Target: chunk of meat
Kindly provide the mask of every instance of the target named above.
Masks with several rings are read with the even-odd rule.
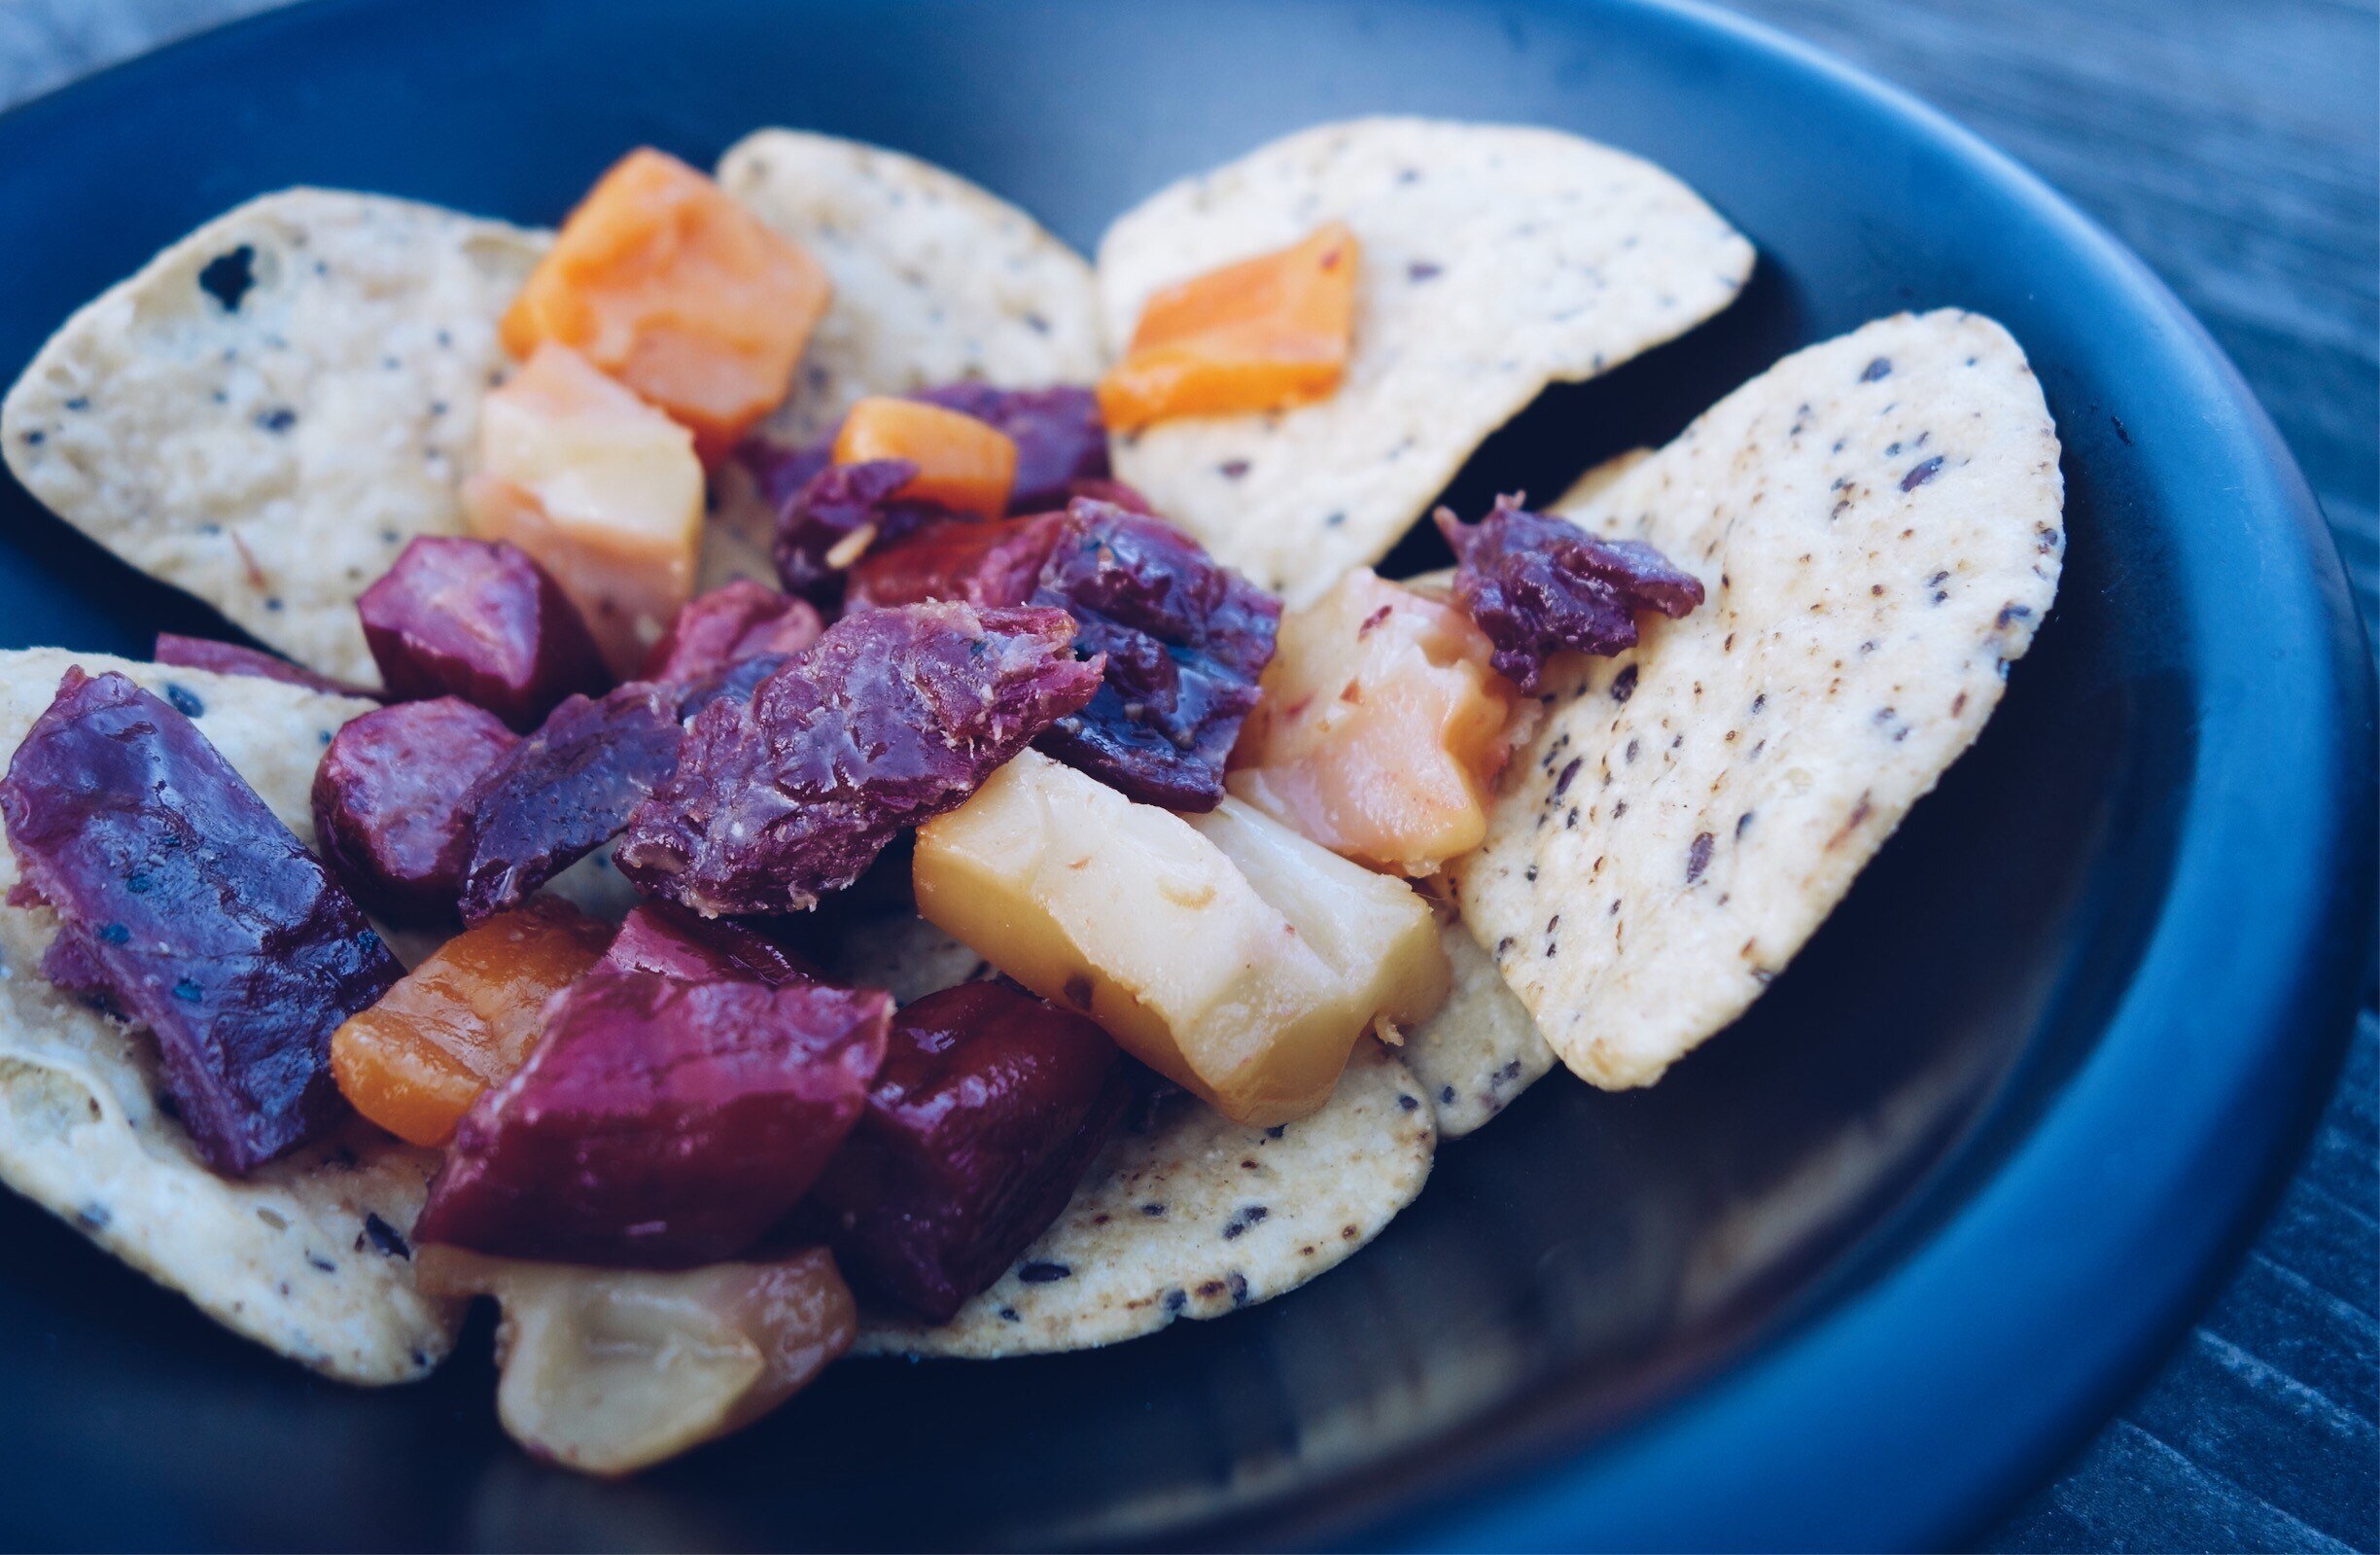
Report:
[[[1004,433],[966,413],[911,399],[875,396],[860,399],[847,413],[833,442],[833,461],[838,465],[903,460],[917,472],[899,488],[899,497],[990,520],[1006,512],[1018,462],[1018,445]]]
[[[677,768],[637,810],[614,856],[621,870],[642,889],[709,915],[800,911],[854,881],[895,835],[962,802],[992,772],[1061,717],[1083,706],[1099,688],[1102,661],[1073,656],[1073,622],[1059,610],[982,610],[947,602],[850,614],[761,684],[749,701],[716,700],[694,717]]]
[[[899,544],[873,548],[851,568],[845,608],[881,608],[942,599],[959,600],[980,607],[1013,607],[1029,603],[1058,536],[1068,522],[1063,512],[988,523],[951,518],[928,524]]]
[[[990,1286],[1059,1215],[1133,1094],[1118,1048],[1095,1023],[1005,984],[970,983],[933,993],[899,1011],[863,1114],[815,1188],[813,1201],[831,1226],[828,1239],[842,1267],[862,1291],[935,1323],[948,1321],[968,1298]]]
[[[1346,225],[1332,221],[1288,248],[1247,259],[1161,290],[1147,300],[1123,358],[1098,384],[1099,403],[1107,427],[1123,433],[1176,416],[1242,414],[1288,408],[1330,396],[1344,375],[1351,345],[1359,245]]]
[[[823,981],[817,968],[759,929],[728,919],[706,919],[670,901],[645,901],[628,912],[604,958],[607,966],[621,971],[641,971],[687,981],[755,980],[773,987],[800,981]]]
[[[533,729],[564,698],[574,693],[602,694],[612,682],[584,620],[551,577],[526,552],[510,544],[458,537],[419,536],[410,542],[387,574],[368,586],[357,600],[365,636],[392,699],[404,700],[453,695],[490,711],[518,732]]]
[[[775,988],[751,980],[689,982],[651,972],[607,968],[589,973],[548,1005],[545,1037],[510,1081],[487,1093],[464,1118],[416,1225],[416,1238],[500,1255],[640,1267],[682,1268],[736,1256],[751,1248],[802,1198],[856,1121],[885,1052],[890,996],[798,982]]]
[[[156,638],[152,656],[155,663],[266,679],[334,694],[378,700],[380,692],[325,676],[265,651],[218,641],[161,632]]]
[[[818,611],[806,601],[788,596],[749,579],[738,579],[689,601],[680,611],[645,663],[641,679],[661,683],[696,683],[757,654],[790,654],[809,645],[824,628]]]
[[[540,897],[463,932],[440,946],[369,1007],[351,1016],[332,1037],[332,1069],[341,1092],[360,1113],[400,1138],[422,1147],[443,1147],[477,1097],[516,1073],[542,1032],[546,1001],[600,962],[612,933],[607,925],[560,900]]]
[[[705,464],[717,460],[784,398],[796,363],[830,298],[824,269],[798,244],[767,227],[704,175],[662,152],[639,148],[612,166],[572,214],[501,323],[502,341],[514,356],[526,358],[544,340],[571,346],[692,432]]]
[[[1526,693],[1539,690],[1546,661],[1564,650],[1608,656],[1633,646],[1639,640],[1635,613],[1647,609],[1677,618],[1703,603],[1703,585],[1644,542],[1596,540],[1566,520],[1525,511],[1517,497],[1500,497],[1489,514],[1477,525],[1464,525],[1451,510],[1439,508],[1434,520],[1458,559],[1453,592],[1494,646],[1492,666]]]
[[[377,1001],[402,972],[356,904],[185,716],[119,673],[91,677],[73,667],[15,753],[0,788],[0,810],[21,875],[11,901],[52,906],[60,923],[51,953],[68,989],[101,996],[107,1007],[157,1035],[167,1092],[202,1159],[219,1172],[241,1174],[314,1137],[346,1114],[329,1067],[331,1034],[346,1017]]]
[[[493,714],[453,696],[381,707],[339,727],[316,770],[310,796],[318,846],[337,876],[365,906],[392,923],[423,927],[454,920],[472,850],[472,790],[508,757],[521,740]]]
[[[916,390],[906,398],[971,416],[1007,436],[1016,447],[1016,463],[1005,510],[1008,514],[1031,514],[1062,509],[1080,483],[1109,480],[1111,472],[1105,430],[1095,394],[1085,387],[1064,385],[1034,389],[1003,389],[976,380]]]
[[[610,840],[676,764],[683,733],[677,715],[678,697],[671,689],[636,681],[597,700],[573,696],[472,791],[472,851],[459,906],[466,921],[473,924],[522,901],[564,869]]]

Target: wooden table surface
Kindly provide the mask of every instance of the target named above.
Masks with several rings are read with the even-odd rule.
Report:
[[[1737,9],[1830,49],[1924,97],[2024,160],[2140,252],[2209,326],[2262,398],[2323,500],[2370,629],[2380,570],[2375,436],[2380,414],[2380,0],[1734,0]],[[2273,1219],[2222,1293],[2162,1370],[2076,1461],[1979,1539],[1991,1550],[2375,1550],[2380,1532],[2380,1019],[2365,1011],[2336,1096]],[[0,106],[181,34],[262,8],[272,0],[0,0]]]

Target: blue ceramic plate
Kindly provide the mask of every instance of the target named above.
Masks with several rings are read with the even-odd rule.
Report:
[[[0,1531],[38,1546],[1009,1545],[1308,1541],[1838,1547],[1940,1545],[1975,1529],[2080,1440],[2173,1334],[2255,1218],[2330,1071],[2369,922],[2372,706],[2344,583],[2304,484],[2232,369],[2144,267],[2021,170],[1933,115],[1813,53],[1717,15],[1646,3],[1437,5],[1389,0],[817,4],[773,0],[325,0],[177,47],[0,119],[0,369],[12,372],[70,310],[196,223],[248,195],[301,181],[389,192],[525,221],[550,221],[622,149],[648,141],[703,163],[749,127],[781,122],[884,142],[947,164],[1030,207],[1078,245],[1161,183],[1316,120],[1385,110],[1558,124],[1653,158],[1703,192],[1761,247],[1758,279],[1719,320],[1596,384],[1555,392],[1479,452],[1455,498],[1558,486],[1610,450],[1661,438],[1779,354],[1899,308],[1960,304],[1997,316],[2031,353],[2065,442],[2070,550],[2061,597],[1994,723],[1753,1013],[1650,1092],[1610,1097],[1554,1078],[1481,1136],[1446,1149],[1425,1197],[1372,1249],[1289,1298],[1111,1351],[1009,1363],[850,1364],[756,1430],[623,1486],[587,1484],[528,1464],[497,1432],[482,1348],[424,1387],[377,1396],[333,1388],[231,1338],[23,1205],[0,1204]],[[209,630],[196,608],[127,573],[10,489],[0,490],[0,629],[8,640],[139,654],[159,624]]]

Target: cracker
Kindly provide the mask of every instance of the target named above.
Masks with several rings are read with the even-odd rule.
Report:
[[[1317,596],[1346,571],[1378,561],[1423,512],[1478,445],[1553,382],[1589,379],[1719,312],[1737,295],[1752,269],[1753,248],[1685,185],[1644,160],[1553,129],[1379,117],[1318,126],[1269,144],[1235,162],[1166,189],[1115,222],[1099,246],[1101,319],[1111,350],[1121,350],[1149,296],[1162,287],[1299,239],[1325,220],[1346,220],[1361,244],[1353,352],[1344,383],[1329,399],[1280,414],[1172,419],[1115,441],[1116,471],[1226,562],[1299,604]]]
[[[1642,1085],[1746,1008],[1812,933],[1909,808],[1978,734],[2053,598],[2064,548],[2059,444],[2040,389],[2017,344],[1990,319],[1950,310],[1890,317],[1792,356],[1734,392],[1572,516],[1594,532],[1648,541],[1702,579],[1709,601],[1682,621],[1647,618],[1641,643],[1620,658],[1586,661],[1549,689],[1547,718],[1509,772],[1484,846],[1452,868],[1463,917],[1568,1067],[1606,1089]]]
[[[1455,1139],[1476,1131],[1555,1066],[1555,1054],[1491,960],[1458,921],[1441,926],[1441,938],[1453,975],[1449,996],[1435,1016],[1406,1031],[1398,1052],[1432,1107],[1440,1139]]]
[[[0,1179],[131,1266],[184,1295],[223,1325],[330,1377],[353,1383],[395,1383],[424,1376],[451,1348],[461,1308],[417,1293],[404,1242],[439,1154],[402,1145],[360,1123],[237,1180],[218,1176],[202,1165],[179,1124],[158,1109],[158,1053],[148,1033],[103,1016],[56,991],[40,972],[41,956],[56,929],[51,910],[0,905]],[[51,702],[66,667],[122,672],[159,695],[172,686],[200,701],[195,724],[302,841],[313,839],[307,794],[318,756],[333,728],[371,704],[267,681],[42,649],[0,653],[0,763]],[[16,859],[0,838],[0,896],[18,879]]]
[[[353,603],[414,535],[460,532],[459,483],[475,462],[479,401],[504,363],[495,323],[545,246],[544,235],[387,197],[298,188],[252,200],[197,230],[75,314],[39,353],[0,406],[0,441],[17,478],[52,511],[131,564],[202,599],[259,639],[314,669],[360,684],[377,684]]]
[[[1023,211],[951,172],[898,152],[841,138],[779,128],[755,130],[725,152],[717,168],[718,183],[772,227],[801,242],[825,266],[833,285],[832,301],[807,347],[787,402],[761,426],[762,435],[788,446],[809,443],[831,430],[857,399],[972,378],[1014,389],[1094,381],[1102,367],[1091,267]],[[732,468],[727,470],[705,560],[707,587],[738,574],[775,583],[767,558],[769,516]]]
[[[1185,1098],[1176,1098],[1149,1132],[1120,1132],[1099,1155],[1062,1218],[991,1288],[941,1327],[926,1328],[875,1322],[864,1325],[855,1353],[993,1359],[1096,1347],[1145,1335],[1179,1318],[1211,1319],[1290,1290],[1335,1265],[1371,1240],[1423,1187],[1434,1151],[1432,1114],[1403,1064],[1368,1038],[1358,1044],[1331,1101],[1313,1114],[1271,1131],[1241,1126]]]

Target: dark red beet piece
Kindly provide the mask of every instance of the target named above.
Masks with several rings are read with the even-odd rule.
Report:
[[[338,878],[364,905],[392,922],[425,926],[453,920],[472,853],[472,789],[508,759],[522,741],[493,714],[450,695],[380,708],[349,722],[337,731],[317,769],[310,794],[318,845]]]
[[[1221,798],[1224,762],[1258,696],[1257,680],[1273,654],[1281,605],[1278,599],[1214,561],[1196,542],[1165,521],[1081,498],[1070,504],[1032,598],[1034,604],[1066,609],[1079,624],[1076,652],[1105,654],[1105,684],[1082,712],[1060,720],[1037,747],[1139,800],[1177,810],[1209,811]]]
[[[688,981],[755,980],[773,987],[800,981],[823,981],[818,968],[757,929],[727,919],[706,919],[669,901],[646,901],[634,907],[622,922],[604,957],[603,965],[621,971],[642,971]]]
[[[1072,656],[1073,622],[1055,610],[987,610],[947,602],[850,614],[761,684],[749,701],[716,700],[693,718],[676,769],[636,811],[614,860],[639,888],[709,915],[800,911],[854,881],[896,834],[957,805],[1057,718],[1083,705],[1100,685],[1101,664]]]
[[[950,515],[937,505],[895,500],[893,493],[918,474],[918,466],[906,460],[879,460],[830,466],[821,471],[779,509],[772,555],[781,581],[788,592],[828,605],[840,596],[843,584],[843,567],[851,560],[837,551],[864,528],[874,530],[868,546],[892,544],[928,523]]]
[[[845,608],[885,607],[953,598],[979,606],[1015,607],[1029,602],[1066,515],[1053,512],[992,522],[954,518],[928,525],[896,546],[872,549],[852,568]]]
[[[492,712],[517,731],[531,731],[561,700],[574,693],[599,695],[612,684],[594,641],[579,614],[550,576],[526,553],[508,543],[426,535],[411,541],[389,571],[357,600],[366,638],[393,700],[453,694]]]
[[[652,972],[599,967],[548,1003],[544,1038],[518,1074],[477,1101],[461,1123],[415,1228],[415,1238],[493,1255],[619,1266],[688,1267],[732,1257],[750,1249],[802,1198],[858,1118],[885,1050],[890,996],[802,983],[774,988],[751,979],[690,982]]]
[[[763,654],[789,654],[805,647],[823,631],[823,622],[815,607],[748,579],[738,579],[689,601],[680,611],[647,661],[642,679],[666,683],[694,683],[711,677],[745,659]]]
[[[989,1287],[1060,1214],[1133,1094],[1120,1053],[1097,1024],[1005,984],[972,982],[932,994],[898,1011],[862,1117],[813,1190],[813,1207],[823,1212],[838,1266],[861,1290],[936,1324],[949,1320],[969,1297]]]
[[[677,715],[683,724],[714,700],[727,699],[746,703],[760,684],[791,658],[791,654],[771,653],[752,655],[696,680],[677,686]]]
[[[344,1019],[376,1002],[402,971],[355,903],[186,717],[119,673],[92,677],[70,667],[53,700],[20,743],[0,785],[0,808],[22,877],[11,900],[53,906],[62,925],[50,961],[70,990],[93,995],[157,1034],[166,1089],[203,1160],[220,1172],[243,1173],[316,1135],[347,1114],[329,1069],[330,1036]]]
[[[473,840],[460,903],[465,921],[474,924],[517,904],[564,869],[618,833],[638,805],[666,778],[678,760],[682,732],[677,714],[678,694],[670,689],[634,681],[596,700],[573,695],[476,787],[471,796]]]
[[[1111,474],[1106,434],[1095,394],[1086,387],[1063,386],[1026,390],[1001,389],[982,382],[961,382],[913,392],[907,398],[954,410],[987,423],[1010,438],[1017,445],[1018,459],[1007,510],[1010,514],[1030,514],[1063,507],[1076,482],[1108,479]]]
[[[1477,525],[1464,525],[1451,510],[1440,508],[1433,518],[1457,557],[1454,595],[1494,645],[1491,666],[1526,693],[1539,690],[1546,659],[1564,650],[1608,656],[1633,646],[1638,640],[1635,611],[1653,610],[1673,618],[1686,616],[1705,598],[1701,583],[1643,542],[1598,540],[1565,520],[1525,511],[1518,497],[1499,497],[1490,513]]]
[[[316,673],[264,651],[218,641],[160,632],[156,639],[152,656],[155,663],[266,679],[336,694],[378,699],[381,693]]]

